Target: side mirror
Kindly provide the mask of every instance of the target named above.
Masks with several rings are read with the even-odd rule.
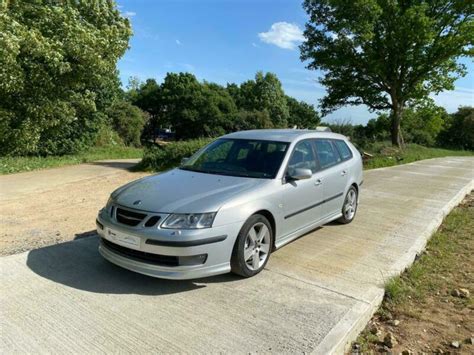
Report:
[[[312,177],[312,171],[309,169],[299,168],[297,168],[293,170],[292,173],[287,176],[287,179],[290,180],[301,180],[308,179]]]
[[[189,159],[189,157],[185,157],[181,159],[181,165],[184,165]]]

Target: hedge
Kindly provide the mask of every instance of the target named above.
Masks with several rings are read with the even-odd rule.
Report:
[[[165,170],[177,166],[181,163],[182,158],[189,157],[201,148],[214,140],[211,138],[203,138],[199,139],[183,141],[169,142],[163,145],[150,147],[145,149],[144,156],[137,169],[157,171]]]

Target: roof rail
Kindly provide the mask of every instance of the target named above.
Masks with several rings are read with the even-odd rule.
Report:
[[[323,126],[317,126],[316,129],[316,131],[323,132],[331,132],[333,131],[329,128],[331,127]]]

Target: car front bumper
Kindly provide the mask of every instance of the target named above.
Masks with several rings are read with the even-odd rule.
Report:
[[[109,261],[123,268],[149,276],[168,279],[192,279],[206,277],[230,272],[230,260],[234,244],[242,223],[235,223],[217,227],[192,230],[176,230],[153,228],[135,228],[119,224],[104,211],[100,211],[97,220],[97,231],[101,238],[99,249],[100,254]]]

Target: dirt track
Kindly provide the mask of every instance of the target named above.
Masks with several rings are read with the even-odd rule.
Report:
[[[95,219],[97,212],[106,202],[109,195],[113,190],[129,181],[142,177],[146,173],[132,173],[122,168],[133,164],[124,164],[101,166],[87,164],[55,169],[10,175],[0,176],[0,188],[2,195],[0,199],[0,255],[9,255],[83,237],[94,233],[95,227]],[[27,190],[22,186],[16,195],[12,190],[19,185],[27,185]],[[34,183],[39,180],[43,180],[41,184],[35,188]],[[33,173],[40,178],[31,181]],[[27,183],[21,184],[25,179]]]

